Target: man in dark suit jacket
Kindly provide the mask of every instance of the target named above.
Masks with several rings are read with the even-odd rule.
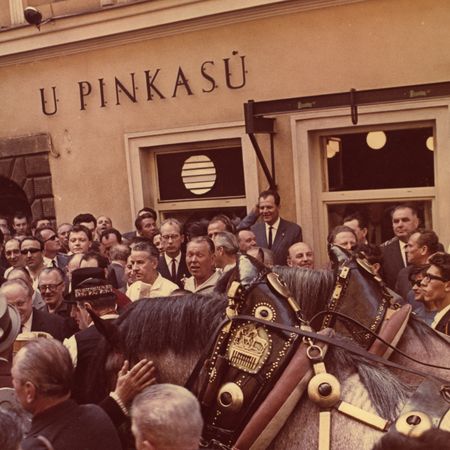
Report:
[[[430,267],[427,270],[424,277],[420,283],[424,293],[424,301],[432,303],[437,310],[431,327],[450,336],[450,255],[445,253],[437,252],[429,258]]]
[[[64,271],[70,258],[69,256],[60,252],[62,248],[59,238],[56,232],[52,227],[48,226],[44,226],[36,229],[35,235],[43,244],[44,264],[48,267],[57,267],[63,271]]]
[[[262,191],[259,197],[259,209],[263,222],[255,224],[251,228],[255,235],[257,246],[270,249],[274,255],[274,265],[287,265],[288,250],[291,245],[296,242],[302,241],[302,231],[300,225],[284,220],[279,216],[280,200],[279,194],[272,190]]]
[[[32,301],[33,290],[31,286],[21,279],[14,279],[5,282],[0,288],[0,295],[4,296],[8,304],[15,306],[19,313],[21,321],[21,331],[40,331],[49,333],[55,338],[62,341],[67,335],[64,319],[56,315],[52,315],[44,311],[36,310],[33,306],[33,299]]]
[[[399,294],[406,300],[408,294],[412,287],[409,276],[411,272],[411,269],[426,266],[429,257],[440,250],[439,240],[437,234],[431,230],[418,230],[411,235],[408,241],[406,251],[408,266],[400,270],[398,274],[395,286],[395,291]]]
[[[94,450],[98,449],[121,450],[122,446],[116,429],[104,410],[96,405],[78,405],[69,398],[73,373],[73,369],[69,354],[62,344],[52,339],[39,339],[31,342],[19,350],[14,360],[12,371],[13,380],[18,400],[24,409],[32,415],[31,427],[26,437],[21,443],[21,448],[28,449],[49,448],[71,450]]]
[[[392,224],[395,237],[387,241],[380,245],[383,257],[383,271],[386,284],[392,289],[394,289],[398,274],[402,268],[406,267],[407,263],[406,258],[406,251],[409,238],[417,229],[419,225],[419,220],[417,211],[415,207],[411,205],[404,204],[395,207],[392,213]]]
[[[175,283],[181,288],[183,288],[183,284],[182,280],[191,276],[190,275],[186,263],[186,256],[182,249],[182,245],[184,241],[184,237],[182,224],[177,219],[169,218],[162,222],[160,229],[164,247],[164,253],[160,256],[157,269],[161,276]]]

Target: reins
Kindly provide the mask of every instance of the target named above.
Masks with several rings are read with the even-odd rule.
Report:
[[[237,315],[229,319],[228,317],[219,323],[211,337],[209,342],[194,368],[185,385],[189,389],[192,387],[201,369],[203,362],[214,344],[217,335],[222,328],[231,321],[248,321],[255,322],[268,327],[286,332],[294,333],[302,337],[313,339],[338,347],[357,355],[373,363],[377,363],[417,375],[425,378],[430,377],[440,381],[446,381],[417,369],[408,368],[388,360],[380,356],[369,353],[363,348],[349,342],[340,341],[335,338],[331,338],[315,332],[303,330],[299,328],[278,324],[251,316],[245,315]],[[374,332],[356,320],[344,314],[334,311],[321,311],[314,316],[311,322],[318,317],[327,314],[332,314],[350,321],[359,326],[387,346],[406,358],[420,365],[443,370],[450,370],[450,367],[435,365],[418,360],[407,354],[383,339]]]

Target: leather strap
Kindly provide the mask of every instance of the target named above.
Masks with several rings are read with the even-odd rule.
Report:
[[[247,449],[267,448],[284,424],[304,392],[311,377],[312,373],[310,361],[307,355],[308,344],[302,343],[299,347],[281,376],[266,398],[253,415],[247,424],[234,445],[234,449],[242,450]],[[330,336],[333,332],[328,328],[322,332]],[[321,347],[326,346],[323,343]]]
[[[258,319],[253,316],[242,315],[238,315],[231,318],[231,320],[252,321],[259,323],[268,327],[277,329],[288,332],[297,334],[304,337],[308,337],[316,340],[322,342],[342,348],[352,353],[362,357],[373,363],[380,363],[386,366],[412,373],[426,378],[431,377],[446,383],[446,380],[442,380],[438,377],[419,370],[405,367],[374,354],[369,353],[363,348],[349,342],[338,341],[335,339],[324,336],[314,332],[310,332],[285,325],[281,325],[261,319]],[[384,340],[384,344],[392,348],[399,353],[417,363],[427,366],[446,370],[450,370],[450,367],[433,365],[422,362],[415,359],[402,352]],[[332,314],[342,315],[342,314],[335,312]]]

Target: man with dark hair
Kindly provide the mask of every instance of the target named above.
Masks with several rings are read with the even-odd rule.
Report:
[[[153,225],[155,229],[152,231],[153,235],[156,230],[157,213],[153,208],[145,207],[138,211],[135,221],[135,226],[136,230],[129,232],[123,234],[123,238],[127,240],[127,241],[131,241],[134,237],[139,236],[143,236],[136,225],[137,223],[137,219],[142,216],[148,219],[150,218],[153,219]],[[147,226],[152,228],[151,222],[147,220]]]
[[[74,225],[72,229],[69,233],[69,238],[68,236],[69,244],[69,249],[70,253],[74,254],[79,253],[86,253],[91,246],[92,242],[92,233],[89,229],[82,225]]]
[[[103,231],[102,231],[99,237],[99,241],[101,245],[101,251],[109,260],[110,256],[110,249],[114,246],[122,243],[122,235],[117,229],[113,228],[109,228]]]
[[[428,258],[430,266],[427,270],[424,277],[421,282],[421,286],[424,292],[424,302],[433,302],[437,311],[431,327],[450,336],[450,255],[445,253],[438,252]]]
[[[29,218],[24,213],[20,212],[16,212],[13,217],[13,225],[14,235],[19,237],[21,236],[25,236],[30,235],[31,231],[30,226],[31,226]]]
[[[137,231],[137,235],[143,237],[150,239],[152,241],[153,237],[157,230],[156,221],[151,213],[147,213],[137,217],[135,221],[135,227]]]
[[[68,256],[60,252],[61,248],[61,244],[58,236],[55,230],[50,226],[45,226],[38,228],[35,232],[35,237],[39,239],[43,243],[43,247],[44,263],[46,267],[57,267],[61,269],[61,270],[65,270],[68,260]]]
[[[164,296],[168,296],[174,291],[178,289],[178,285],[167,279],[161,276],[157,269],[159,258],[159,252],[153,244],[143,242],[134,245],[128,261],[131,267],[135,281],[128,289],[126,295],[133,301],[143,298],[148,298]]]
[[[193,292],[198,292],[204,294],[210,293],[214,291],[215,286],[221,275],[218,271],[215,270],[215,247],[213,242],[208,236],[202,236],[200,237],[196,237],[190,240],[187,245],[186,260],[187,266],[191,274],[191,277],[187,278],[184,285],[184,289]]]
[[[422,266],[426,264],[430,256],[438,251],[440,246],[438,236],[434,231],[430,230],[419,229],[419,230],[411,234],[408,240],[406,248],[406,256],[408,265],[400,270],[397,277],[395,288],[394,290],[406,300],[408,294],[412,287],[409,279],[409,275],[413,267]]]
[[[40,240],[32,236],[26,236],[21,242],[20,250],[25,259],[25,263],[28,270],[32,279],[34,289],[37,289],[38,282],[38,278],[41,271],[45,266],[43,256],[43,249],[44,245]]]
[[[21,331],[41,331],[49,333],[56,339],[62,341],[67,335],[66,325],[64,319],[54,314],[50,314],[45,311],[33,308],[33,299],[32,301],[33,290],[31,286],[21,279],[13,279],[5,282],[0,288],[0,296],[3,296],[9,304],[16,307],[20,315],[21,323]]]
[[[256,237],[256,242],[257,246],[270,249],[273,253],[274,257],[274,263],[277,265],[286,265],[289,247],[296,242],[302,241],[302,231],[300,226],[292,222],[286,221],[280,217],[280,197],[277,191],[271,190],[260,192],[259,199],[259,209],[263,222],[255,224],[251,228]]]
[[[15,238],[10,238],[4,245],[4,251],[7,262],[9,264],[9,268],[5,272],[5,277],[9,271],[13,268],[20,267],[25,267],[25,258],[21,254],[20,249],[21,241]]]
[[[22,449],[51,448],[69,450],[95,450],[102,448],[110,450],[121,450],[122,448],[116,429],[105,411],[97,405],[77,405],[70,397],[72,385],[73,367],[69,353],[62,344],[53,340],[41,338],[30,342],[18,352],[14,360],[12,371],[13,382],[17,397],[23,408],[33,416],[31,428],[22,444]]]
[[[416,231],[419,226],[419,221],[417,209],[413,205],[407,204],[403,204],[394,208],[391,214],[393,231],[395,235],[392,239],[383,243],[380,245],[383,255],[383,270],[386,284],[392,289],[395,289],[395,285],[398,274],[402,268],[407,266],[406,252],[407,244],[410,236]]]
[[[92,214],[88,213],[82,213],[74,217],[72,224],[75,225],[81,225],[87,228],[93,233],[97,226],[97,221],[95,217]]]
[[[186,264],[185,253],[182,248],[185,238],[182,225],[177,219],[170,218],[163,221],[160,228],[161,234],[161,238],[164,243],[165,252],[159,256],[158,269],[159,273],[165,278],[176,284],[181,288],[183,287],[183,280],[189,276],[189,272]]]
[[[356,235],[358,245],[364,244],[368,243],[367,239],[368,227],[367,219],[359,212],[355,212],[345,217],[343,221],[343,225],[347,226],[353,229]]]

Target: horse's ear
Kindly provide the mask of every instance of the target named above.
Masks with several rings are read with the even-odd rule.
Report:
[[[330,260],[333,264],[334,265],[339,265],[346,261],[347,261],[351,258],[351,254],[348,252],[343,248],[339,246],[330,244],[328,248],[328,252]]]
[[[94,324],[97,329],[105,338],[114,350],[121,351],[122,349],[122,341],[120,332],[118,327],[114,324],[112,320],[104,320],[99,317],[91,308],[87,309],[87,310],[92,319]]]

